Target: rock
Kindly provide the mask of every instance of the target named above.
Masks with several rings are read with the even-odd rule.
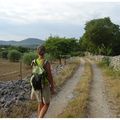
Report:
[[[109,60],[109,67],[113,68],[114,70],[119,71],[120,69],[120,55],[118,56],[111,57],[109,56],[104,56],[99,55],[95,56],[88,56],[98,62],[100,62],[105,58],[107,57]]]
[[[2,103],[1,105],[0,103],[0,107],[3,108],[4,108],[5,104],[6,103]]]
[[[15,102],[17,99],[17,97],[13,97],[12,101]]]
[[[8,113],[8,108],[4,108],[4,112],[7,113]]]
[[[22,105],[23,102],[19,101],[21,100],[16,100],[15,105],[17,106]]]
[[[1,89],[0,97],[2,97],[4,95],[4,91],[2,90]]]
[[[3,104],[5,102],[5,98],[4,97],[0,99],[0,103]]]
[[[9,108],[10,104],[11,106],[12,101],[8,101],[10,102],[6,102],[5,106],[3,107],[8,108]]]
[[[18,99],[22,101],[26,100],[27,99],[23,96],[19,96]]]
[[[18,80],[14,81],[10,81],[0,82],[0,108],[4,109],[2,110],[8,112],[11,108],[13,105],[20,105],[24,104],[24,101],[29,99],[30,95],[31,86],[30,85],[29,81],[23,80]]]

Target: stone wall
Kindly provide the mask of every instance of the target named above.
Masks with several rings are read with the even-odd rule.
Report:
[[[110,63],[110,67],[111,67],[116,70],[118,70],[116,71],[120,70],[120,54],[119,56],[111,57],[109,57]]]
[[[120,55],[118,56],[111,57],[109,56],[104,56],[100,55],[94,56],[89,55],[89,58],[93,59],[98,62],[100,62],[106,58],[109,60],[109,66],[113,68],[114,70],[119,71],[120,69]]]

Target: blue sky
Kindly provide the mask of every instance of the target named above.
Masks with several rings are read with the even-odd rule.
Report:
[[[54,35],[58,35],[62,37],[74,37],[79,38],[84,32],[84,27],[86,22],[92,19],[100,18],[105,17],[110,17],[112,21],[116,24],[120,25],[120,2],[83,2],[79,0],[0,0],[0,40],[22,40],[29,37],[39,38],[45,40],[51,33],[54,37]]]

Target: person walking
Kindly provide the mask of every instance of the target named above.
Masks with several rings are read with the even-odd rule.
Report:
[[[31,94],[31,99],[35,98],[35,96],[38,102],[38,116],[39,118],[43,118],[48,109],[50,104],[51,94],[54,94],[55,92],[54,82],[53,79],[51,71],[51,67],[50,63],[46,60],[44,56],[46,51],[45,46],[39,46],[37,49],[38,58],[32,61],[32,64],[31,64],[34,70],[34,68],[35,64],[37,64],[37,66],[43,68],[44,72],[45,70],[46,76],[42,85],[41,86],[42,89],[38,90],[36,90],[34,86],[34,82],[32,81],[34,77],[31,77],[31,83],[32,87]],[[39,71],[39,70],[40,69],[36,70]]]

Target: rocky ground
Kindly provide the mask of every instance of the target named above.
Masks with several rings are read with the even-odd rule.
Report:
[[[27,77],[23,80],[6,81],[2,82],[4,81],[0,81],[0,111],[5,111],[3,112],[8,113],[13,105],[18,106],[23,104],[27,101],[30,100],[30,94],[31,88],[29,80],[29,77]],[[59,65],[55,66],[55,68],[52,68],[52,70],[53,76],[57,75],[62,70],[64,66],[62,65]]]
[[[26,100],[30,99],[30,91],[31,87],[29,83],[29,81],[25,80],[18,80],[16,81],[10,81],[4,82],[0,82],[0,108],[1,110],[6,112],[10,109],[13,104],[16,105],[22,104],[20,103]]]

